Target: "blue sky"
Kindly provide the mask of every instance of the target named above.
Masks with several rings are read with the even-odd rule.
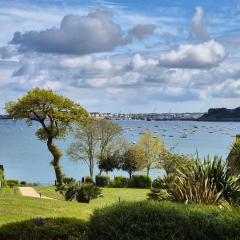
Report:
[[[0,21],[1,25],[0,44],[0,112],[4,112],[3,108],[6,101],[18,99],[33,87],[50,88],[79,102],[90,111],[113,112],[152,112],[154,108],[158,112],[192,112],[205,111],[211,107],[238,107],[240,96],[240,63],[239,59],[240,41],[240,2],[232,0],[186,1],[155,0],[143,1],[132,0],[110,1],[48,0],[37,1],[23,0],[0,0]]]

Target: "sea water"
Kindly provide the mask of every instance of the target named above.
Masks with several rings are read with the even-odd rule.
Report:
[[[229,152],[231,143],[233,142],[236,135],[240,133],[240,123],[234,122],[208,122],[186,121],[151,121],[129,120],[114,121],[124,128],[124,136],[130,142],[134,144],[139,138],[144,131],[150,131],[161,138],[169,148],[174,148],[174,152],[194,155],[198,151],[200,157],[208,156],[221,155],[225,160]],[[16,179],[33,183],[50,184],[54,184],[55,176],[53,168],[50,164],[52,157],[47,148],[47,144],[36,139],[35,132],[40,126],[36,124],[29,128],[24,121],[0,120],[0,164],[4,165],[6,179]],[[61,165],[65,174],[76,179],[80,179],[84,176],[89,175],[89,168],[81,161],[71,161],[66,154],[66,150],[73,140],[70,135],[67,140],[55,141],[64,154],[61,160]],[[115,171],[108,175],[112,176],[121,175],[127,176],[127,172]],[[161,174],[158,170],[152,170],[150,175],[154,178]],[[95,166],[95,175],[100,171]]]

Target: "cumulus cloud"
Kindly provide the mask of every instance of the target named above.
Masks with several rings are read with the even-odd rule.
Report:
[[[209,35],[207,29],[204,18],[204,12],[202,8],[203,7],[196,7],[196,12],[191,21],[190,32],[190,38],[192,38],[198,41],[205,41],[209,39]]]
[[[180,45],[177,50],[172,50],[168,52],[161,54],[159,62],[159,66],[174,68],[198,68],[202,69],[207,68],[211,68],[217,66],[224,59],[225,55],[225,48],[219,43],[214,40],[210,40],[210,41],[199,44],[194,45],[192,44],[188,44]]]
[[[11,58],[19,54],[17,48],[14,46],[3,46],[5,47],[0,47],[0,56],[2,59],[6,59]]]
[[[138,54],[135,54],[132,59],[130,64],[130,68],[134,70],[140,69],[146,67],[144,68],[148,67],[155,66],[158,64],[158,61],[154,59],[148,58],[150,59],[145,59],[142,55]]]
[[[112,14],[108,12],[97,10],[99,11],[91,12],[86,16],[68,15],[63,18],[60,25],[60,28],[53,28],[41,31],[15,32],[11,43],[19,45],[19,49],[21,52],[34,51],[46,53],[69,54],[74,54],[81,55],[100,52],[111,51],[115,48],[129,43],[136,39],[140,40],[146,36],[151,34],[155,31],[155,26],[150,24],[142,25],[138,25],[129,30],[129,31],[126,37],[120,25],[114,22]]]

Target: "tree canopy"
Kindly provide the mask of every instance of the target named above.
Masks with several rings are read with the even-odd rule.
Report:
[[[154,135],[150,132],[144,132],[140,139],[139,144],[143,149],[144,153],[144,159],[147,171],[147,175],[149,175],[150,170],[152,167],[156,167],[156,165],[159,159],[163,154],[166,150],[165,144],[163,142],[160,138]]]
[[[62,154],[60,150],[53,143],[53,139],[61,139],[66,137],[72,128],[74,124],[81,125],[86,125],[90,118],[88,112],[82,107],[78,104],[69,99],[55,93],[49,89],[45,89],[35,88],[27,93],[26,95],[19,99],[15,102],[11,101],[6,104],[6,111],[10,117],[17,120],[20,119],[25,119],[28,125],[32,125],[33,121],[40,123],[41,127],[36,131],[36,135],[38,139],[42,141],[46,141],[49,150],[54,158],[51,163],[54,167],[56,176],[58,183],[62,183],[63,174],[59,165],[59,161]]]

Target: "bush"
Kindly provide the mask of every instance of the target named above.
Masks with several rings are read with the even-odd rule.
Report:
[[[114,179],[111,183],[111,187],[118,188],[124,188],[128,186],[128,179],[125,177],[122,176],[118,176],[114,178]]]
[[[0,181],[3,181],[4,179],[4,174],[2,169],[0,169]]]
[[[6,181],[8,186],[12,188],[13,187],[19,185],[19,181],[17,180],[8,180]]]
[[[175,176],[171,174],[169,175],[167,175],[162,178],[160,177],[156,178],[152,183],[152,187],[154,188],[163,189],[167,189],[171,188],[172,185],[175,178]]]
[[[150,188],[152,183],[152,181],[150,177],[146,175],[134,175],[129,181],[129,187],[134,188]]]
[[[74,180],[76,179],[69,177],[64,177],[63,179],[63,183],[66,184],[70,184],[76,181]]]
[[[146,201],[131,203],[124,202],[105,208],[96,210],[90,220],[89,229],[89,239],[92,240],[98,239],[99,240],[121,240],[119,239],[144,240],[148,239],[155,240],[163,239],[180,240],[210,240],[214,239],[223,240],[230,240],[239,239],[240,215],[232,211],[220,209],[216,207],[209,207],[198,205],[188,205],[165,202]]]
[[[108,176],[99,175],[98,174],[95,178],[96,185],[100,187],[107,187],[109,185],[110,179]]]
[[[50,218],[45,219],[33,219],[20,222],[12,223],[6,225],[0,226],[0,239],[5,240],[58,240],[56,239],[63,240],[81,240],[86,239],[85,237],[86,223],[81,220],[70,218],[55,218],[57,219]]]
[[[23,186],[27,185],[27,182],[26,181],[22,181],[21,180],[20,185],[25,185]]]
[[[225,163],[223,163],[221,157],[215,156],[212,160],[209,157],[202,162],[198,159],[195,161],[193,166],[190,166],[183,171],[179,171],[177,175],[174,183],[174,187],[169,190],[173,197],[175,201],[191,203],[214,204],[221,205],[222,203],[227,201],[230,204],[236,204],[240,202],[240,188],[239,184],[240,178],[239,176],[233,177],[230,172]]]
[[[89,203],[91,199],[97,198],[102,196],[102,190],[97,186],[91,183],[85,183],[83,184],[79,182],[75,182],[69,185],[61,185],[57,187],[56,191],[60,192],[63,196],[64,195],[66,201],[70,201],[77,200],[78,202]]]
[[[94,183],[93,178],[91,176],[87,176],[85,179],[85,183]]]
[[[152,188],[150,192],[147,195],[149,200],[164,201],[169,201],[173,200],[173,198],[171,194],[165,189],[156,188]]]

